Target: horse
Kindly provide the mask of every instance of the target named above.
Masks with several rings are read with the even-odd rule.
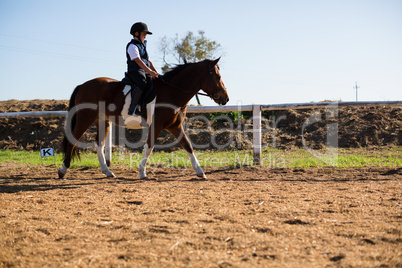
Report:
[[[230,100],[225,86],[222,81],[218,64],[219,58],[215,60],[205,60],[194,63],[187,63],[177,66],[159,78],[154,79],[154,86],[157,92],[156,96],[146,107],[148,118],[146,123],[137,116],[128,116],[128,108],[131,98],[127,92],[129,88],[125,83],[111,78],[103,77],[92,79],[76,87],[71,96],[69,104],[69,110],[66,122],[62,150],[64,154],[64,159],[58,172],[59,178],[64,178],[71,163],[72,158],[79,155],[77,146],[82,135],[92,124],[96,122],[97,134],[95,145],[101,170],[107,177],[115,177],[114,173],[109,170],[110,163],[106,162],[104,152],[105,140],[112,122],[125,127],[129,125],[130,119],[134,119],[134,128],[148,127],[148,135],[143,150],[143,157],[139,165],[139,179],[148,179],[146,172],[146,163],[155,145],[157,139],[162,130],[166,130],[172,133],[189,156],[192,166],[199,178],[207,179],[195,155],[191,144],[182,126],[189,100],[197,93],[208,96],[220,105],[224,105]],[[205,93],[198,93],[202,89]]]

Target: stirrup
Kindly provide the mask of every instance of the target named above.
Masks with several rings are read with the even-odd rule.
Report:
[[[137,110],[138,105],[137,104],[134,108],[133,112],[128,114],[132,115],[135,115]]]
[[[130,112],[129,110],[128,114],[134,116],[134,115],[138,115],[141,116],[142,115],[140,111],[138,109],[138,105],[139,107],[138,103],[135,107],[133,112]]]

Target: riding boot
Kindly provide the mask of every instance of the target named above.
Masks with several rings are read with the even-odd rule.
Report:
[[[138,107],[139,101],[141,97],[143,91],[137,86],[133,88],[131,92],[131,102],[128,113],[130,115],[135,115],[136,111]]]

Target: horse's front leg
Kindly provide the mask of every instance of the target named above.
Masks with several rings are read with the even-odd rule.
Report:
[[[199,163],[194,153],[194,151],[190,142],[181,124],[179,127],[173,127],[168,129],[168,131],[172,133],[179,141],[179,142],[188,155],[192,164],[193,168],[195,171],[197,176],[206,179],[206,176]]]
[[[139,171],[140,179],[144,179],[148,178],[147,174],[146,173],[146,164],[149,157],[152,152],[153,148],[153,146],[150,147],[147,142],[144,146],[143,155],[143,157],[140,163],[139,167]]]
[[[140,179],[147,179],[148,177],[146,173],[146,164],[150,155],[152,152],[156,141],[159,135],[162,130],[162,127],[157,125],[154,122],[148,129],[148,135],[146,144],[144,145],[143,156],[139,166],[139,171]]]

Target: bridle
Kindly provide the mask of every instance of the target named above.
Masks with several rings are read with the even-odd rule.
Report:
[[[199,92],[195,93],[198,95],[206,96],[212,98],[210,99],[217,100],[219,97],[219,92],[225,88],[219,88],[221,89],[216,88],[214,93],[211,95],[207,93]],[[164,80],[163,75],[162,77],[158,77],[159,80],[165,84],[175,88],[186,92],[193,93],[193,92],[180,87],[174,85]],[[209,74],[208,78],[207,87],[208,88],[210,81],[213,83],[212,74],[212,70],[209,64],[208,65],[208,70]],[[201,90],[200,88],[199,90]]]
[[[213,92],[212,96],[206,93],[201,93],[203,92],[199,93],[199,92],[196,94],[200,95],[207,96],[214,100],[217,100],[219,98],[219,94],[218,93],[225,88],[219,88],[221,89],[216,88],[214,94]],[[212,70],[210,65],[208,63],[208,69],[209,75],[207,85],[207,89],[209,85],[210,80],[213,84],[212,77]]]

